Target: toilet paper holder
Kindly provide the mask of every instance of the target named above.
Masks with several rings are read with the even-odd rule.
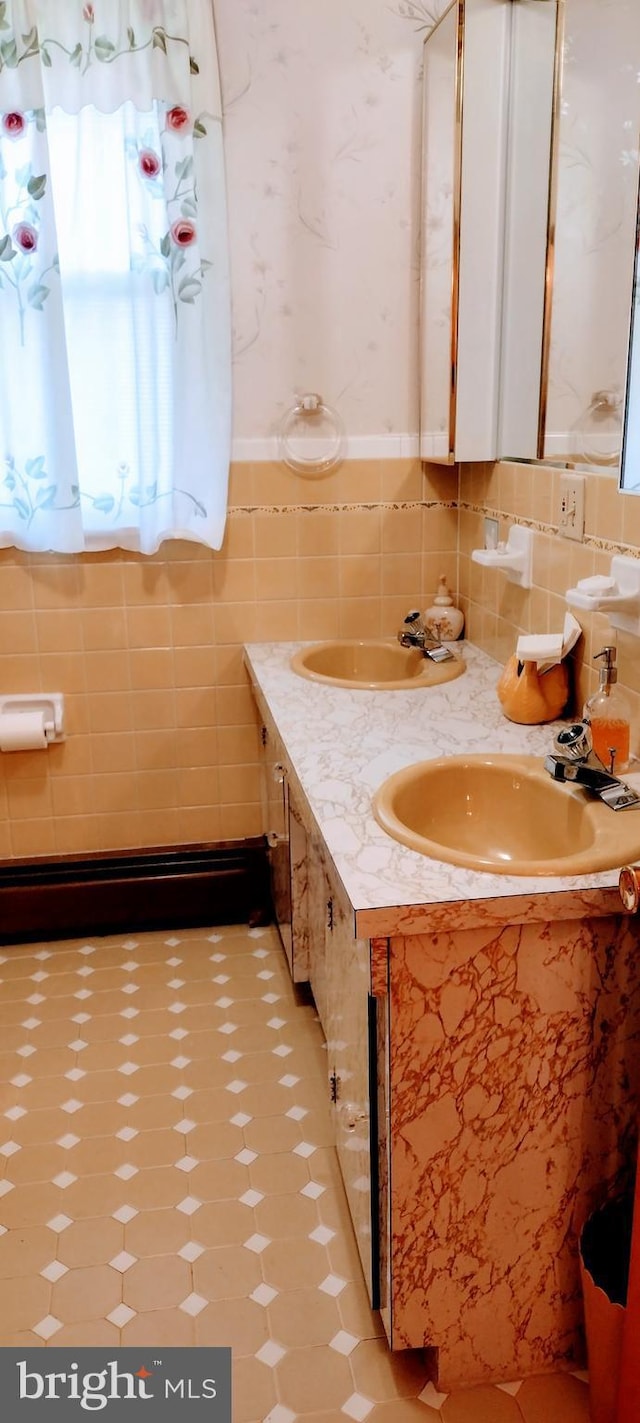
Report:
[[[47,745],[64,740],[64,694],[60,693],[0,695],[0,722],[4,716],[16,717],[23,713],[42,713],[44,720],[44,730]]]

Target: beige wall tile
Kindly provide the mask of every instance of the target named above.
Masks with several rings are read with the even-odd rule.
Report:
[[[85,607],[109,607],[123,605],[125,588],[124,581],[123,566],[121,562],[97,562],[89,555],[79,566],[79,595]]]
[[[255,574],[255,583],[256,597],[259,604],[262,600],[294,601],[296,588],[296,560],[292,558],[265,558],[256,563]]]
[[[81,652],[84,646],[83,637],[82,620],[75,609],[66,612],[60,611],[43,612],[38,615],[37,626],[37,639],[40,652]]]
[[[215,702],[217,714],[217,725],[222,726],[250,725],[255,723],[257,715],[255,704],[248,682],[241,686],[217,687],[215,694]]]
[[[339,637],[340,633],[340,602],[338,598],[313,600],[305,598],[300,608],[299,617],[299,635],[302,640],[309,641],[317,639],[324,640]]]
[[[380,598],[350,597],[345,597],[341,600],[340,609],[340,636],[348,638],[370,638],[382,636],[382,611]]]
[[[0,607],[6,612],[21,609],[31,609],[34,604],[34,581],[31,571],[28,567],[12,564],[6,556],[12,551],[3,549],[0,553]]]
[[[422,572],[422,555],[419,551],[415,553],[398,553],[388,554],[382,562],[381,572],[382,576],[382,590],[384,596],[403,595],[420,603],[423,601]]]
[[[382,480],[381,467],[384,462],[372,460],[373,461],[348,461],[342,465],[339,472],[340,478],[340,502],[351,503],[378,503],[382,497]]]
[[[126,732],[109,732],[100,736],[94,736],[90,737],[92,768],[94,772],[104,774],[111,770],[118,772],[126,771],[131,772],[136,769],[136,743],[133,736]]]
[[[85,651],[119,648],[126,648],[128,644],[126,615],[123,608],[110,608],[112,609],[84,610],[81,616],[82,635]],[[62,618],[68,618],[68,614],[61,614]]]
[[[176,844],[191,843],[214,843],[222,839],[231,839],[235,837],[235,832],[223,827],[220,810],[218,806],[196,807],[178,807],[175,819],[174,839]],[[143,844],[150,843],[144,839]],[[244,834],[252,833],[245,830]]]
[[[227,559],[251,559],[254,555],[254,517],[251,513],[230,509],[227,520],[223,545],[218,556]]]
[[[596,527],[594,531],[598,538],[618,542],[622,540],[625,497],[620,495],[615,478],[611,475],[601,475],[594,481],[597,485],[596,494]],[[590,481],[594,476],[589,476]]]
[[[274,600],[259,604],[256,608],[253,620],[254,634],[258,641],[287,641],[297,639],[300,634],[299,627],[298,604],[294,601]],[[246,640],[250,640],[249,634]]]
[[[253,502],[253,466],[249,464],[232,463],[230,468],[229,487],[229,504],[230,516],[228,522],[232,521],[232,513],[234,506],[249,504]]]
[[[307,599],[338,598],[340,590],[340,561],[335,555],[320,557],[311,556],[298,559],[296,564],[297,596],[306,601]]]
[[[126,563],[123,567],[124,589],[124,599],[127,606],[170,604],[168,576],[165,568],[150,560]]]
[[[158,607],[129,607],[126,612],[127,632],[127,640],[129,648],[169,647],[173,645],[172,616],[179,610],[162,606]]]
[[[220,813],[220,834],[223,839],[239,839],[258,836],[263,832],[263,822],[262,809],[259,803],[255,802],[247,805],[225,806]]]
[[[26,858],[48,856],[56,853],[55,825],[52,818],[47,820],[30,820],[26,822],[14,821],[11,826],[1,827],[6,833],[6,842],[0,830],[0,854],[4,857]]]
[[[168,647],[179,647],[212,644],[214,634],[214,623],[212,602],[206,603],[194,603],[171,607],[170,616],[171,636]]]
[[[176,688],[175,696],[176,725],[178,729],[184,728],[213,727],[217,724],[216,719],[216,702],[210,688]]]
[[[422,464],[423,477],[423,484],[422,497],[427,500],[432,499],[438,500],[443,502],[456,501],[458,496],[458,473],[459,467],[455,465],[444,465],[426,463]]]
[[[380,461],[380,474],[381,480],[380,497],[383,502],[390,501],[410,501],[423,499],[423,474],[420,459],[410,460],[395,459]]]
[[[378,509],[366,510],[346,510],[341,511],[339,518],[339,551],[341,555],[367,555],[380,552],[381,547],[382,512]]]
[[[341,555],[339,562],[339,580],[340,594],[342,598],[368,598],[379,597],[382,590],[382,574],[380,557],[373,554],[367,555]]]
[[[200,736],[204,734],[211,738],[211,733],[195,732],[180,732],[169,729],[137,731],[134,737],[129,738],[131,745],[128,755],[133,755],[134,764],[139,771],[162,770],[170,770],[183,763],[179,761],[179,749],[184,739],[191,735]]]
[[[214,601],[221,604],[254,601],[256,593],[255,570],[256,566],[253,559],[228,557],[216,563],[213,573],[213,595]]]
[[[249,764],[253,766],[257,762],[260,750],[257,729],[254,725],[233,727],[220,727],[217,732],[217,758],[221,768],[240,766]],[[196,749],[195,745],[192,753],[194,757],[189,764],[210,764],[205,758],[207,748],[203,744],[200,759],[195,759]],[[192,733],[201,737],[204,733]]]
[[[133,712],[133,723],[136,730],[149,730],[169,728],[175,726],[175,711],[172,691],[158,690],[137,690],[131,697]]]
[[[174,681],[174,669],[173,665],[174,653],[172,649],[134,649],[129,654],[130,685],[133,691],[148,688],[166,688],[171,687]]]
[[[29,779],[21,779],[8,782],[6,786],[6,797],[7,811],[11,820],[26,820],[48,818],[52,813],[51,783],[47,780],[45,769],[39,775],[34,768],[34,777]]]
[[[623,540],[625,544],[640,548],[640,495],[630,494],[628,495],[619,495],[623,510]]]
[[[75,563],[56,564],[52,562],[51,566],[39,566],[33,569],[33,601],[36,608],[68,608],[74,605],[78,599],[81,585],[81,568]]]
[[[383,553],[396,553],[407,554],[421,551],[423,544],[422,510],[420,505],[408,508],[386,508],[381,511],[381,537]]]
[[[302,560],[308,557],[335,556],[339,549],[340,515],[334,511],[313,510],[312,512],[299,512],[296,516],[298,558]]]
[[[130,655],[123,649],[116,651],[87,651],[78,661],[84,670],[84,689],[90,694],[111,691],[125,691],[131,688],[131,676]],[[73,690],[68,684],[63,683],[61,689],[65,691]]]
[[[108,691],[89,699],[88,718],[89,728],[92,735],[100,735],[104,732],[129,732],[133,730],[134,724],[134,706],[130,694],[119,692]]]
[[[0,612],[0,647],[4,655],[37,653],[38,647],[37,627],[35,614],[30,611],[13,610],[9,612]]]

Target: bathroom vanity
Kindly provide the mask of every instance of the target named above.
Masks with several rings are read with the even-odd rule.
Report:
[[[336,1146],[371,1302],[380,1308],[391,1348],[433,1348],[438,1387],[508,1379],[583,1363],[577,1241],[584,1219],[633,1163],[640,1077],[640,968],[636,925],[621,910],[615,870],[571,878],[528,878],[486,873],[429,859],[391,839],[373,820],[371,797],[390,773],[429,757],[483,751],[546,755],[554,727],[519,727],[503,719],[495,691],[499,666],[470,644],[462,644],[466,674],[440,687],[388,692],[335,688],[301,679],[289,666],[300,644],[247,646],[245,661],[262,721],[265,756],[265,824],[291,892],[282,935],[294,980],[310,982],[327,1042],[327,1088],[334,1116]],[[280,825],[269,822],[275,785]]]

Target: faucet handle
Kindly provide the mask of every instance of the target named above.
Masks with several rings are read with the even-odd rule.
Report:
[[[413,609],[408,612],[404,619],[404,624],[414,625],[417,623],[421,623],[421,614],[419,609]]]
[[[562,728],[554,737],[552,749],[566,760],[575,761],[586,760],[591,753],[593,745],[590,724],[586,722],[578,722]]]

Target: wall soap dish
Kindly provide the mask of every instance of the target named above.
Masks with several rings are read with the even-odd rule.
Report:
[[[590,612],[604,612],[612,626],[640,637],[640,560],[623,555],[614,555],[611,561],[611,576],[597,576],[580,580],[575,587],[568,590],[565,596],[569,605]]]
[[[491,549],[473,549],[471,556],[472,560],[487,567],[499,568],[504,570],[511,581],[524,588],[532,587],[533,530],[521,525],[511,525],[506,543]]]

